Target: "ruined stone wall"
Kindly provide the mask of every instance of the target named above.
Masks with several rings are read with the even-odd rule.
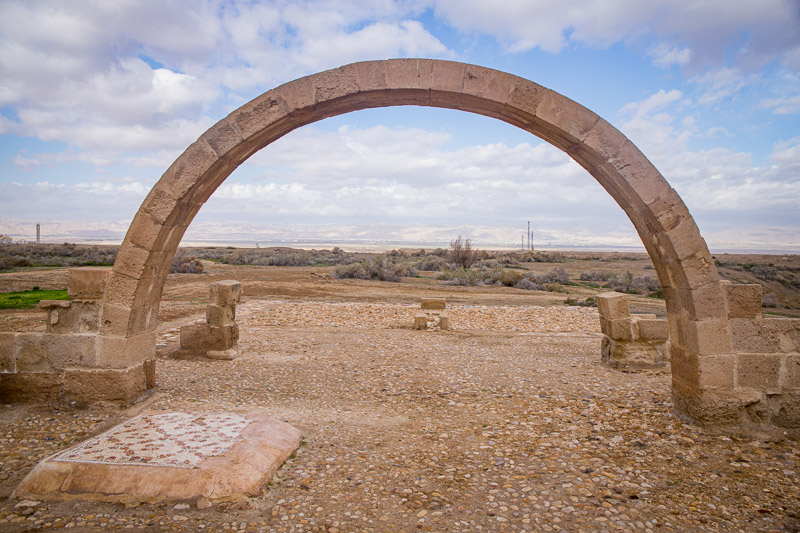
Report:
[[[241,282],[230,280],[211,283],[209,301],[206,311],[206,323],[183,326],[180,330],[180,348],[172,356],[176,358],[201,357],[230,360],[238,356],[237,346],[239,335],[239,330],[235,320],[235,311],[241,297]]]
[[[100,306],[109,269],[71,269],[68,278],[69,301],[56,300],[40,302],[40,307],[47,310],[46,330],[42,332],[0,332],[0,399],[3,403],[34,401],[56,402],[65,401],[130,401],[154,386],[154,360],[144,361],[144,372],[134,380],[129,372],[103,368],[98,361],[99,341],[98,337]]]
[[[627,295],[615,292],[599,294],[596,298],[601,324],[601,330],[604,335],[601,345],[601,358],[604,363],[614,368],[650,368],[664,366],[669,359],[669,327],[667,319],[659,319],[654,315],[630,315]]]

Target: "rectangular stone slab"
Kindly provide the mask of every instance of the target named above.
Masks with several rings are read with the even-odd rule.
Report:
[[[30,472],[17,488],[13,497],[32,499],[89,499],[113,502],[125,498],[146,502],[207,499],[223,501],[258,495],[261,488],[272,478],[279,467],[299,446],[301,435],[297,429],[266,414],[160,412],[142,414],[104,433],[45,459]]]

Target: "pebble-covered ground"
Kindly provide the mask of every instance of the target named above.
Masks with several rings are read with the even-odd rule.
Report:
[[[174,502],[151,505],[129,500],[112,503],[1,500],[0,531],[145,529],[155,531],[643,531],[797,531],[800,526],[800,443],[762,442],[706,434],[672,415],[669,372],[623,373],[600,365],[597,311],[585,308],[517,306],[450,306],[452,332],[427,332],[411,330],[415,305],[252,300],[238,308],[241,357],[233,361],[158,360],[158,391],[144,408],[201,412],[263,410],[292,424],[303,432],[304,443],[258,498],[206,507],[205,502]],[[133,412],[33,408],[0,405],[0,495],[5,497],[39,459],[122,421]],[[174,341],[175,329],[163,331],[162,342]]]

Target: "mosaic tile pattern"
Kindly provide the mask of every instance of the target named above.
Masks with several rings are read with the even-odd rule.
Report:
[[[139,415],[107,432],[62,452],[54,457],[53,461],[126,465],[144,465],[192,468],[207,458],[220,455],[228,450],[240,439],[241,433],[252,421],[237,414],[194,414],[174,412],[172,413]]]

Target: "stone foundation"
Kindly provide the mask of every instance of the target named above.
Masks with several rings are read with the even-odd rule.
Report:
[[[669,359],[669,327],[667,319],[659,319],[654,315],[630,315],[627,295],[615,292],[610,292],[597,295],[596,300],[600,317],[601,329],[604,336],[601,343],[601,361],[614,368],[633,369],[663,367]]]
[[[414,329],[419,330],[442,330],[446,331],[451,329],[449,315],[446,310],[446,299],[442,298],[421,298],[421,310],[424,312],[415,314]]]
[[[71,300],[40,301],[40,308],[47,310],[46,332],[0,332],[0,402],[79,402],[108,401],[118,403],[129,403],[154,387],[155,362],[146,347],[132,351],[137,339],[112,339],[98,335],[100,304],[109,271],[105,269],[71,269],[68,276],[68,293]],[[101,352],[114,354],[113,358],[101,357]],[[146,341],[154,344],[154,335],[149,335]],[[109,342],[114,343],[110,350]]]
[[[735,285],[723,281],[730,325],[731,353],[699,356],[699,368],[700,386],[698,391],[685,391],[673,386],[673,398],[679,411],[709,428],[720,432],[777,438],[800,438],[800,319],[778,318],[764,318],[761,313],[762,289],[760,285]]]
[[[206,324],[197,324],[180,327],[180,349],[173,353],[172,357],[179,358],[206,357],[213,359],[231,360],[238,356],[238,345],[239,331],[238,326],[235,322],[235,314],[236,306],[241,297],[241,285],[239,281],[228,280],[211,283],[209,302],[206,311]]]

